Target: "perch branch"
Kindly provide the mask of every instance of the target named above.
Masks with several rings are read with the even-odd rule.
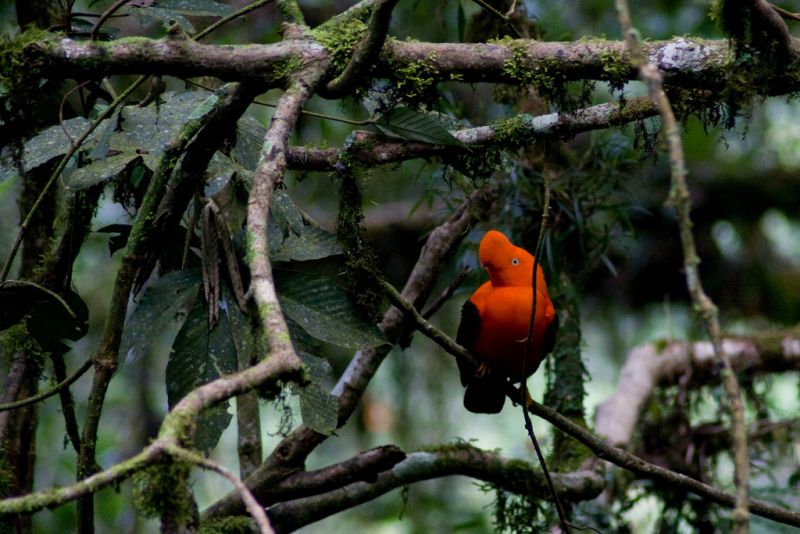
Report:
[[[354,483],[323,494],[280,503],[269,509],[270,519],[279,531],[292,531],[310,523],[381,496],[397,488],[421,481],[456,475],[468,476],[519,494],[530,495],[536,498],[548,499],[549,491],[541,473],[526,462],[507,459],[493,452],[484,451],[467,444],[455,444],[428,451],[413,452],[406,455],[404,459],[389,469],[376,475],[374,480]],[[603,489],[603,478],[597,473],[591,470],[572,473],[554,474],[553,479],[558,491],[571,501],[587,500],[596,497]]]
[[[735,507],[738,497],[683,475],[645,461],[638,457],[610,444],[600,437],[548,407],[529,400],[528,407],[531,413],[542,418],[588,447],[599,457],[645,478],[661,481],[686,490],[724,506]],[[405,299],[394,289],[387,286],[387,294],[394,304],[405,311],[414,322],[419,330],[455,357],[477,366],[477,363],[471,353],[459,345],[439,329],[422,318],[410,302]],[[750,500],[749,505],[752,513],[789,525],[800,526],[800,513],[790,510],[777,507],[759,500]],[[519,402],[521,391],[509,383],[507,387],[507,396],[514,402]],[[794,349],[800,353],[800,346]]]

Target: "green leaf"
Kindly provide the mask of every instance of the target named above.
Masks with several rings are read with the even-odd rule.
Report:
[[[231,153],[232,158],[247,169],[253,170],[257,167],[263,145],[266,132],[266,128],[257,120],[251,117],[244,117],[237,122],[237,141],[235,146]]]
[[[136,151],[150,156],[156,159],[149,159],[145,155],[144,162],[151,169],[157,165],[157,160],[162,154],[167,143],[175,136],[191,114],[209,97],[208,91],[189,91],[181,93],[168,92],[161,95],[161,102],[158,106],[152,105],[143,108],[136,106],[126,106],[121,113],[121,129],[113,134],[110,145],[112,149],[122,152]]]
[[[188,393],[200,386],[216,379],[225,374],[233,373],[237,367],[236,347],[227,310],[236,305],[223,295],[223,312],[214,328],[209,331],[207,321],[207,306],[203,299],[197,298],[182,327],[176,336],[166,369],[167,398],[170,409]],[[205,410],[199,420],[194,441],[195,446],[206,453],[213,449],[221,435],[230,423],[232,416],[228,411],[229,403],[225,402]]]
[[[174,336],[180,326],[186,318],[188,309],[197,295],[201,280],[201,275],[198,269],[184,270],[166,274],[148,286],[143,293],[125,324],[120,345],[120,354],[122,358],[135,359],[148,352],[154,343],[167,332]]]
[[[336,396],[327,391],[323,384],[326,377],[330,375],[331,368],[327,360],[305,353],[299,354],[308,372],[310,383],[301,388],[294,388],[299,397],[301,413],[303,424],[315,431],[325,435],[330,435],[336,430],[338,419],[338,401]]]
[[[72,143],[71,139],[78,139],[89,127],[92,122],[82,117],[77,117],[64,121],[63,125],[55,125],[46,129],[25,143],[23,155],[23,168],[27,171],[38,167],[64,155],[69,151]],[[94,139],[98,133],[96,129],[89,137],[87,141]],[[69,136],[65,134],[65,129]]]
[[[132,165],[142,160],[139,154],[130,152],[111,156],[98,160],[77,169],[72,173],[69,179],[68,188],[74,190],[81,190],[117,177]]]
[[[274,275],[279,298],[284,313],[315,338],[344,347],[353,349],[375,347],[386,342],[379,330],[353,302],[340,286],[330,277],[293,270],[282,270],[276,269]]]
[[[211,0],[161,0],[156,3],[159,8],[193,16],[224,16],[234,12],[231,6]]]
[[[286,261],[305,261],[319,259],[335,255],[342,254],[342,248],[335,235],[312,225],[304,226],[299,235],[291,234],[284,239],[275,224],[270,224],[268,228],[270,249],[269,255],[272,262]]]
[[[291,198],[286,192],[280,189],[276,189],[273,193],[270,200],[270,214],[280,230],[284,240],[291,234],[299,236],[303,229],[304,223],[301,215]]]
[[[391,112],[381,117],[374,125],[381,133],[387,137],[410,141],[421,142],[431,144],[466,147],[466,145],[453,136],[441,123],[430,115],[405,107],[397,107]]]

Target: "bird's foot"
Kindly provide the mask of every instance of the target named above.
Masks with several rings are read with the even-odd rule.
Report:
[[[491,374],[491,368],[485,362],[481,362],[479,366],[475,373],[476,378],[481,379],[485,378]]]

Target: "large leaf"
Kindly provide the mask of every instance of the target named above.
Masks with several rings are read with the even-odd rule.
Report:
[[[299,397],[302,420],[304,425],[322,434],[329,435],[337,429],[338,415],[338,401],[336,396],[329,393],[323,384],[324,379],[330,374],[331,370],[330,364],[323,358],[316,357],[305,353],[300,353],[301,358],[309,375],[310,383],[301,388],[294,388]]]
[[[302,261],[313,260],[341,254],[342,248],[335,235],[313,225],[304,226],[299,235],[291,234],[284,238],[275,224],[268,225],[270,249],[270,258],[273,262],[286,261]]]
[[[27,171],[38,167],[66,154],[72,145],[72,140],[80,137],[90,127],[90,121],[82,117],[76,117],[65,121],[61,124],[52,126],[44,130],[25,143],[23,153],[23,168]],[[86,141],[93,139],[98,134],[96,129]],[[13,162],[7,161],[4,166],[13,168]]]
[[[90,164],[77,169],[70,175],[68,187],[74,190],[81,190],[106,181],[116,177],[123,173],[126,169],[140,161],[142,156],[134,152],[114,155],[95,161]]]
[[[386,342],[376,325],[369,321],[363,312],[353,302],[340,286],[330,277],[293,270],[275,270],[275,280],[281,305],[285,314],[300,325],[303,329],[315,338],[352,349],[374,347]]]
[[[166,368],[166,381],[168,402],[170,409],[188,393],[198,387],[236,370],[237,366],[236,346],[227,310],[234,304],[225,294],[223,300],[223,312],[214,328],[209,331],[207,317],[208,307],[202,298],[196,300],[175,340]],[[230,423],[232,416],[228,411],[229,403],[226,401],[204,411],[198,423],[193,445],[207,453],[215,446],[221,435]]]
[[[162,154],[166,145],[175,135],[191,114],[209,97],[209,93],[204,91],[188,91],[181,93],[166,93],[161,96],[161,102],[158,106],[152,105],[142,108],[135,106],[126,106],[121,114],[121,130],[112,136],[111,147],[121,151],[129,151],[131,146],[137,150],[158,157]]]
[[[304,223],[301,215],[291,198],[286,192],[280,189],[276,189],[273,193],[270,200],[270,214],[280,230],[284,240],[291,234],[298,235],[302,232]]]
[[[450,145],[462,147],[467,146],[456,138],[436,119],[430,115],[405,107],[397,107],[391,112],[385,115],[373,124],[381,133],[388,137],[411,141],[442,145]]]
[[[201,280],[201,275],[198,268],[166,274],[148,286],[143,293],[125,324],[120,345],[120,355],[124,358],[134,359],[148,352],[154,343],[166,332],[176,333],[178,328],[186,318],[189,307],[197,295]]]

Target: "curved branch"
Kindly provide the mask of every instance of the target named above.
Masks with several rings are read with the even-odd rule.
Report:
[[[241,496],[249,513],[253,518],[258,528],[260,534],[273,534],[274,531],[264,510],[250,491],[235,474],[223,466],[194,452],[175,445],[168,445],[164,447],[166,452],[175,458],[185,461],[216,472],[228,479],[234,486]]]
[[[339,512],[376,498],[400,487],[417,482],[454,475],[462,475],[490,483],[516,493],[547,499],[549,491],[541,473],[526,462],[518,460],[510,460],[492,452],[484,451],[466,444],[458,444],[433,450],[409,453],[404,460],[398,463],[391,469],[376,476],[375,480],[367,482],[357,482],[324,494],[281,503],[269,508],[270,519],[278,531],[291,531]],[[553,480],[560,494],[570,501],[590,500],[603,490],[604,482],[600,474],[590,470],[573,473],[553,474]]]
[[[340,98],[348,94],[358,85],[363,83],[363,77],[368,71],[371,65],[377,58],[384,44],[389,28],[389,23],[392,11],[398,0],[379,0],[377,4],[373,9],[368,26],[368,33],[356,49],[353,56],[341,74],[326,85],[324,97],[329,98]]]
[[[33,404],[57,394],[63,389],[69,386],[80,378],[86,371],[92,367],[92,361],[91,358],[85,361],[74,373],[51,388],[36,395],[16,401],[3,404],[0,404],[0,411],[13,410],[31,404]]]
[[[247,248],[247,261],[251,278],[250,290],[254,298],[263,336],[266,337],[264,345],[270,358],[281,358],[297,366],[301,364],[294,350],[276,293],[269,256],[267,224],[270,198],[273,190],[282,184],[287,165],[285,156],[289,135],[293,129],[303,105],[311,96],[324,71],[320,66],[296,78],[280,98],[265,136],[261,159],[255,173],[248,199],[246,230]]]
[[[698,267],[700,260],[697,254],[692,227],[691,214],[691,200],[687,184],[682,138],[670,101],[664,90],[664,78],[659,68],[646,57],[637,33],[631,24],[627,0],[616,0],[618,16],[627,44],[633,66],[637,68],[640,77],[647,87],[649,95],[658,108],[669,153],[671,184],[668,202],[677,210],[679,231],[683,250],[683,260],[687,288],[696,309],[703,320],[712,345],[715,357],[723,366],[722,381],[729,405],[734,446],[735,483],[737,490],[733,518],[734,532],[746,534],[749,529],[748,496],[749,489],[750,467],[743,401],[738,381],[734,372],[729,358],[722,348],[721,330],[717,308],[704,290]],[[780,18],[767,7],[770,15]],[[754,0],[759,5],[763,0]]]
[[[656,386],[673,384],[686,377],[688,386],[707,385],[720,379],[719,371],[711,342],[705,341],[696,343],[673,342],[662,348],[652,344],[636,347],[629,354],[622,368],[617,388],[614,394],[597,407],[595,421],[595,428],[598,434],[607,437],[610,443],[624,447],[630,443],[640,415]],[[749,374],[800,370],[800,334],[795,330],[757,335],[750,339],[741,337],[726,337],[721,340],[722,351],[730,361],[735,373],[745,372]]]

